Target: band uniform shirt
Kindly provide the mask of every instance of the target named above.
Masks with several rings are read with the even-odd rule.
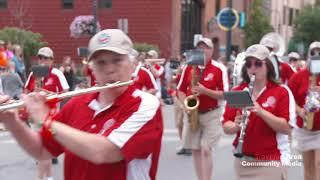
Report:
[[[51,68],[48,77],[43,78],[42,82],[43,86],[41,88],[55,93],[69,90],[69,86],[65,77],[61,71],[55,68]],[[25,89],[30,90],[28,91],[32,92],[35,90],[36,86],[36,80],[32,72],[29,75],[29,76],[25,85]]]
[[[144,67],[141,67],[140,70],[139,70],[136,78],[133,78],[134,82],[134,86],[138,89],[142,90],[144,89],[148,90],[153,89],[158,90],[158,88],[155,80],[154,77],[150,71]]]
[[[283,134],[275,132],[265,121],[253,112],[248,112],[248,122],[247,127],[244,138],[243,149],[243,153],[248,156],[251,156],[257,159],[262,160],[280,160],[287,163],[290,158],[290,151],[288,135]],[[279,85],[269,81],[257,97],[256,102],[265,110],[269,112],[278,117],[283,118],[293,127],[295,127],[295,120],[296,116],[295,111],[295,103],[293,95],[289,88],[285,85]],[[227,104],[224,112],[222,118],[222,122],[223,124],[229,121],[234,122],[237,112],[242,113],[240,109],[236,108],[232,108]],[[243,83],[236,87],[232,90],[239,91],[248,89],[248,83]],[[234,147],[237,147],[238,141],[240,135],[240,131],[239,131],[233,143]],[[262,142],[264,143],[257,143]]]
[[[157,70],[157,71],[159,75],[160,78],[163,74],[164,72],[164,67],[163,66],[156,63],[152,66]],[[155,78],[157,79],[156,76]]]
[[[227,71],[225,66],[222,64],[213,60],[209,61],[211,62],[208,62],[203,71],[201,77],[199,81],[203,86],[210,89],[210,90],[227,91],[229,90],[228,77]],[[177,87],[177,90],[183,92],[188,96],[192,94],[191,91],[191,81],[193,73],[192,66],[185,66],[182,72],[180,80]],[[221,104],[218,100],[202,94],[201,93],[198,97],[200,102],[199,107],[199,112],[206,112],[212,110],[216,108]],[[197,76],[200,76],[200,72],[199,68],[195,68],[197,69]]]
[[[127,90],[115,100],[113,104],[104,108],[99,107],[100,104],[97,101],[98,93],[85,95],[76,97],[70,100],[54,118],[55,119],[72,127],[88,133],[97,134],[105,137],[121,149],[124,159],[119,162],[96,165],[86,160],[80,158],[60,145],[55,140],[47,141],[43,141],[44,145],[52,155],[57,156],[64,152],[65,156],[64,170],[65,180],[86,180],[90,179],[99,180],[155,180],[156,175],[161,144],[161,140],[163,129],[163,125],[159,99],[154,96],[137,89],[130,85]]]
[[[295,73],[289,81],[288,85],[290,88],[293,94],[296,101],[296,104],[303,108],[306,102],[306,98],[308,93],[309,87],[310,82],[309,81],[310,73],[308,69],[304,69],[300,71],[296,73]],[[320,130],[320,112],[319,110],[315,112],[314,118],[314,122],[313,126],[312,131],[315,131]],[[303,128],[303,121],[301,117],[297,115],[297,125],[299,128]],[[319,75],[317,76],[316,85],[320,87],[320,77]]]
[[[282,82],[282,83],[287,84],[289,80],[291,77],[295,72],[291,66],[285,62],[283,62],[279,61],[280,71],[280,78]]]

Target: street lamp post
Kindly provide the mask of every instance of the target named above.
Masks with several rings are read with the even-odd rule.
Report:
[[[93,23],[93,34],[94,36],[97,32],[97,10],[98,4],[97,0],[93,0],[93,19],[94,17],[93,21],[94,25]]]
[[[230,55],[231,57],[231,52],[232,38],[231,40],[232,36],[232,5],[233,7],[232,2],[232,0],[228,0],[228,6],[230,9],[229,18],[228,16],[229,27],[230,27],[227,32],[227,47],[226,51],[227,49],[226,55],[227,61],[230,61],[231,60]]]

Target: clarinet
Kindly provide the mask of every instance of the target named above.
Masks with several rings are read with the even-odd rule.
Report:
[[[243,147],[244,137],[249,120],[248,116],[249,116],[247,109],[248,108],[244,108],[243,113],[243,121],[240,132],[240,136],[239,137],[237,146],[235,150],[234,155],[235,157],[242,158],[244,156],[243,153]],[[249,88],[249,92],[250,96],[252,95],[255,79],[255,75],[253,75],[250,77]]]

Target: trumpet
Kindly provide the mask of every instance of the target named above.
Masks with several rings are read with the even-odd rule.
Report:
[[[147,63],[155,63],[164,64],[165,63],[165,59],[163,58],[159,58],[161,59],[145,59],[144,61]]]
[[[111,84],[107,84],[102,86],[94,86],[89,88],[72,91],[67,92],[59,94],[49,95],[51,96],[46,97],[47,102],[54,101],[59,101],[63,99],[81,95],[90,93],[99,92],[108,89],[114,88],[131,85],[133,82],[133,80],[128,80],[130,81],[122,82],[116,82]],[[18,100],[11,103],[7,103],[0,105],[0,112],[2,111],[19,108],[24,106],[25,104],[22,100]]]
[[[236,157],[242,158],[244,156],[243,151],[244,135],[245,135],[247,126],[249,122],[249,115],[247,109],[248,108],[244,108],[243,113],[243,120],[240,132],[240,134],[237,146],[235,150],[234,155]],[[253,75],[250,77],[249,88],[249,94],[252,95],[255,79],[255,75]]]

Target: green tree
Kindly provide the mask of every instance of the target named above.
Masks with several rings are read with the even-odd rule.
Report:
[[[293,38],[292,38],[295,42],[299,42],[303,43],[306,48],[308,48],[309,44],[314,41],[320,41],[320,36],[319,32],[320,26],[320,6],[316,6],[314,7],[310,6],[306,6],[299,14],[295,19],[294,21]]]
[[[31,64],[31,57],[35,55],[40,47],[47,45],[47,43],[42,41],[41,42],[42,35],[38,33],[34,33],[34,32],[18,28],[12,27],[5,27],[4,29],[0,30],[0,39],[5,41],[9,41],[13,43],[14,44],[18,44],[23,48],[24,56],[24,60],[26,67],[27,73],[29,72]]]
[[[273,31],[273,29],[271,25],[270,24],[270,20],[268,16],[264,13],[262,5],[262,0],[253,0],[249,7],[248,17],[248,21],[244,28],[245,38],[245,43],[246,47],[250,46],[251,45],[259,43],[262,37],[269,32]]]
[[[159,47],[155,45],[144,43],[134,43],[133,47],[139,52],[148,52],[150,50],[154,50],[158,52],[159,54],[160,52]]]

